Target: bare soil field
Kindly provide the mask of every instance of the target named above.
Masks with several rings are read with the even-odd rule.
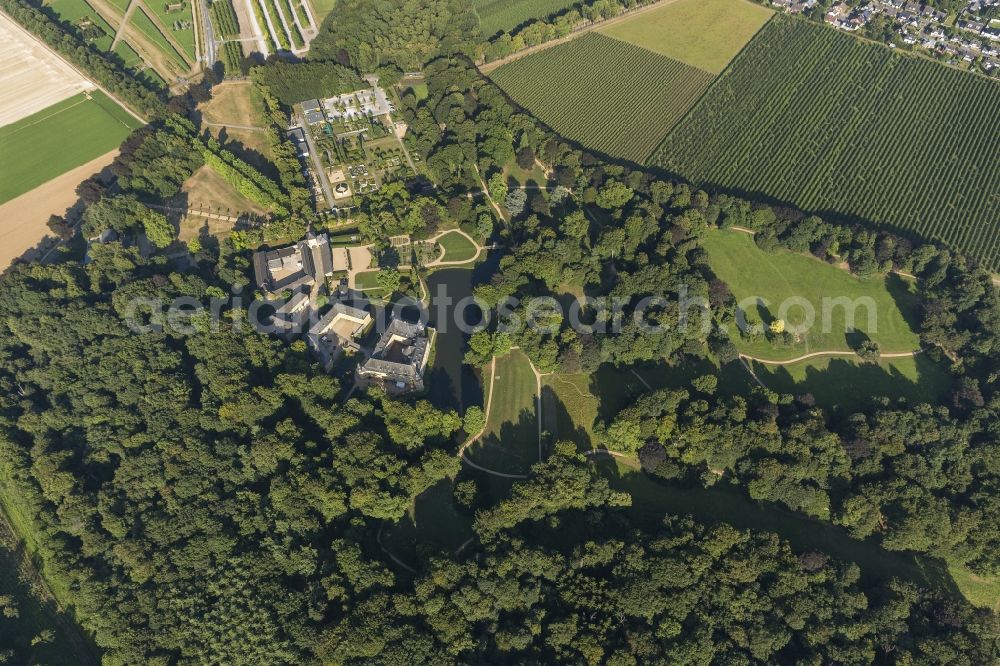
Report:
[[[46,224],[51,215],[61,215],[77,201],[76,186],[91,175],[100,171],[111,163],[118,153],[116,149],[63,174],[0,206],[0,220],[4,221],[0,229],[0,271],[4,270],[15,259],[33,247],[49,233]]]
[[[93,89],[94,85],[25,32],[6,16],[0,15],[0,115],[0,126],[4,126],[31,115],[80,92]]]

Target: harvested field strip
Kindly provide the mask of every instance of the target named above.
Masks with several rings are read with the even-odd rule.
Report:
[[[2,87],[0,98],[0,127],[28,117],[94,86],[77,72],[4,16],[0,16],[0,80]]]
[[[596,33],[591,33],[575,40],[509,63],[494,72],[491,78],[518,103],[562,135],[587,147],[614,157],[643,162],[711,83],[712,75],[661,55]]]
[[[769,22],[657,150],[652,162],[699,184],[762,194],[807,210],[884,224],[950,243],[995,269],[1000,265],[1000,135],[995,122],[1000,103],[1000,83],[867,42],[824,26],[781,15]]]

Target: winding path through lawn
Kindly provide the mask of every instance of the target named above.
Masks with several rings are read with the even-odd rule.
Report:
[[[491,358],[489,390],[484,411],[484,425],[481,430],[468,438],[460,447],[458,453],[463,462],[473,468],[498,477],[513,479],[525,479],[529,476],[525,474],[513,474],[501,472],[484,467],[473,461],[466,454],[466,450],[475,443],[481,439],[485,432],[491,411],[495,386],[496,368],[496,355]],[[543,458],[542,443],[542,400],[541,393],[543,377],[550,373],[540,373],[531,360],[527,359],[530,367],[535,377],[536,385],[535,401],[536,405],[536,419],[538,423],[538,446],[539,462]],[[520,348],[515,346],[511,350]]]
[[[765,359],[741,353],[740,358],[747,360],[761,363],[767,365],[779,366],[790,365],[803,361],[819,357],[838,357],[847,356],[856,357],[857,353],[853,351],[841,351],[821,351],[809,353],[792,359],[784,360],[773,360]],[[880,354],[879,359],[910,358],[922,353],[923,349],[907,352],[886,353]]]

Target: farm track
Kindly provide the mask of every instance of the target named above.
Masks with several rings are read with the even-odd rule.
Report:
[[[106,0],[85,0],[101,18],[117,30],[123,29],[123,37],[145,62],[149,63],[156,72],[169,84],[173,83],[180,76],[184,74],[179,64],[130,22],[124,23],[124,13],[117,7]],[[138,0],[132,0],[131,5],[137,4]]]
[[[131,16],[137,5],[136,0],[130,0],[122,20],[117,29],[111,46],[109,50],[114,51],[118,44],[124,37],[126,27]]]
[[[191,59],[185,50],[176,39],[171,32],[162,22],[153,10],[142,0],[132,0],[132,3],[138,3],[140,8],[146,15],[167,42],[177,53],[190,69],[195,67],[196,61]]]

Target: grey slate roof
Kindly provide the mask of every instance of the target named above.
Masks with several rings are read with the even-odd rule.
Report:
[[[362,375],[375,375],[391,381],[400,381],[413,386],[422,387],[422,377],[429,348],[429,341],[425,327],[421,324],[410,324],[398,319],[393,319],[374,348],[371,357],[358,369]]]
[[[256,283],[265,291],[272,294],[287,290],[294,290],[304,286],[310,286],[332,274],[332,256],[327,235],[323,234],[316,236],[309,234],[306,239],[292,246],[270,251],[259,251],[255,253],[253,259]]]

